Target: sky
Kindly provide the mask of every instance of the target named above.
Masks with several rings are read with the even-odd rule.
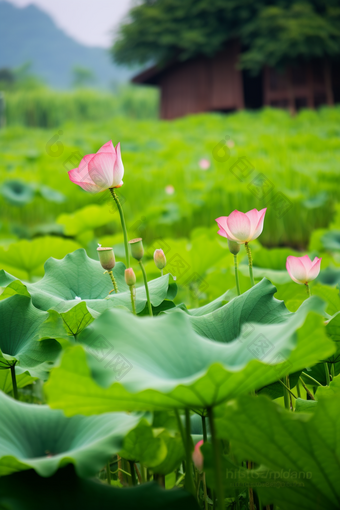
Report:
[[[107,48],[111,46],[113,38],[114,31],[130,8],[133,4],[133,0],[7,0],[11,3],[19,7],[23,7],[32,4],[36,5],[49,14],[54,20],[58,27],[62,29],[69,35],[78,41],[89,46],[99,46]]]

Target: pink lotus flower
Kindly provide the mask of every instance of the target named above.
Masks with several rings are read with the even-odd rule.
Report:
[[[165,187],[165,191],[167,195],[173,195],[175,193],[175,189],[172,185],[168,185]]]
[[[192,459],[195,466],[198,470],[198,471],[202,472],[203,470],[203,460],[204,462],[203,456],[200,449],[204,442],[205,441],[201,440],[195,446],[194,450],[192,454]]]
[[[289,256],[288,255],[286,263],[286,268],[289,274],[293,281],[299,284],[307,284],[315,279],[318,275],[320,271],[321,258],[315,257],[312,262],[307,254],[301,257]]]
[[[210,161],[207,159],[204,158],[199,161],[199,165],[202,170],[206,170],[210,168]]]
[[[110,188],[117,188],[123,185],[122,179],[124,174],[124,169],[121,157],[120,143],[117,144],[116,149],[113,145],[111,140],[100,148],[96,154],[90,154],[83,157],[78,167],[68,172],[70,180],[85,190],[92,193],[100,192]]]
[[[216,219],[216,221],[220,229],[218,234],[232,241],[242,244],[247,243],[257,238],[262,233],[264,218],[266,212],[266,208],[259,211],[256,209],[243,213],[236,210],[232,212],[229,216],[220,217]]]

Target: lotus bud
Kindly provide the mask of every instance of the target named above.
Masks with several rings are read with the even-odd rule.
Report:
[[[239,253],[240,249],[240,245],[236,242],[229,239],[227,239],[228,245],[228,247],[230,251],[233,255],[237,255]]]
[[[164,253],[162,249],[156,249],[154,253],[154,261],[157,268],[161,270],[166,266],[166,258]]]
[[[113,269],[115,265],[115,258],[114,254],[113,249],[112,247],[104,247],[98,246],[97,250],[99,257],[100,262],[102,266],[105,270],[109,271]]]
[[[319,274],[321,265],[321,258],[315,257],[313,261],[307,255],[301,256],[303,257],[288,256],[286,263],[286,268],[289,274],[293,281],[299,284],[307,284],[317,278]]]
[[[136,284],[136,276],[133,269],[131,268],[129,268],[125,270],[125,278],[126,284],[130,287]]]
[[[192,459],[194,464],[198,471],[202,472],[203,470],[203,456],[200,449],[204,442],[201,440],[196,444],[193,452],[192,453]]]
[[[129,245],[130,243],[132,257],[139,261],[141,260],[144,254],[144,250],[143,245],[142,238],[137,238],[129,241]]]

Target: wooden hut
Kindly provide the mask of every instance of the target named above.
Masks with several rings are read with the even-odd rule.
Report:
[[[162,67],[154,66],[137,75],[132,79],[133,83],[155,85],[160,88],[161,98],[160,118],[165,119],[172,119],[189,114],[212,111],[226,112],[246,108],[256,108],[266,105],[287,108],[293,112],[303,107],[313,108],[325,104],[332,105],[335,101],[340,101],[340,76],[339,67],[331,66],[327,61],[317,60],[289,66],[283,72],[266,66],[256,77],[237,68],[241,45],[236,41],[231,41],[224,49],[211,58],[200,56],[184,61],[173,61]]]

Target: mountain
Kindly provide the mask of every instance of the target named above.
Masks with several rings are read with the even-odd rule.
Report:
[[[124,82],[134,73],[130,69],[115,65],[111,60],[107,50],[99,47],[89,47],[79,43],[58,28],[51,17],[33,4],[23,8],[19,8],[6,1],[0,1],[0,68],[16,68],[28,62],[32,63],[30,71],[53,88],[65,89],[71,87],[73,78],[72,71],[75,65],[91,70],[96,78],[95,87],[106,88],[113,82]]]

